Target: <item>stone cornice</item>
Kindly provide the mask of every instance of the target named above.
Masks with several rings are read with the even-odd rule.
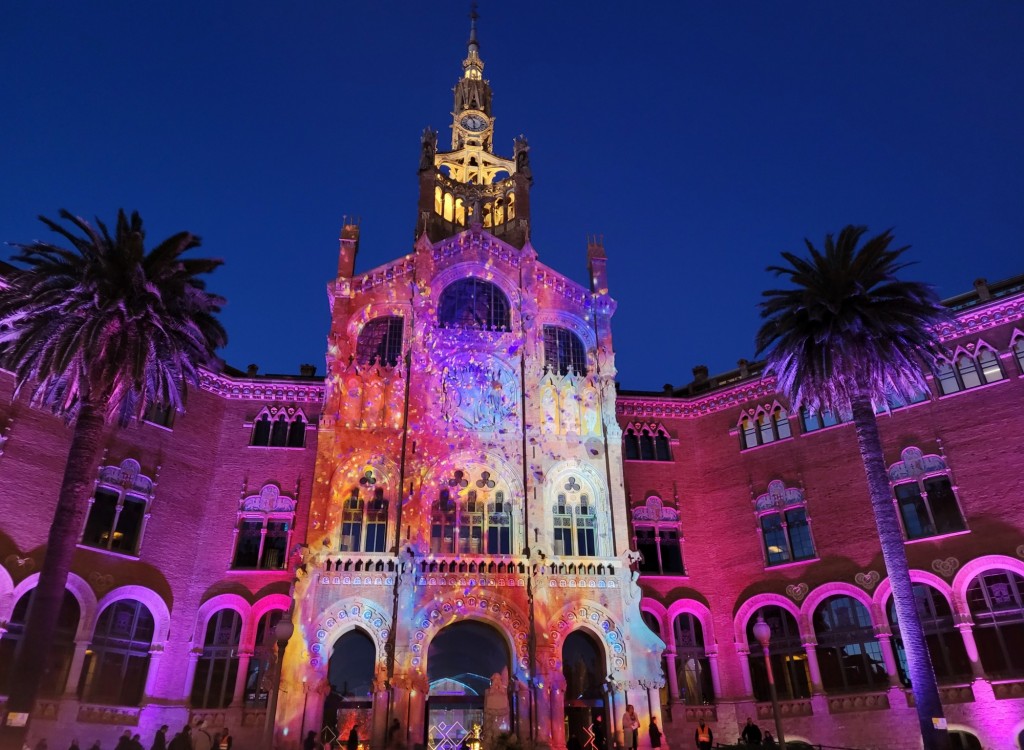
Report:
[[[263,402],[283,402],[323,403],[325,391],[324,382],[299,382],[283,379],[266,378],[238,379],[204,370],[200,370],[200,389],[227,399]]]
[[[653,418],[695,418],[738,406],[762,398],[774,399],[776,393],[774,388],[775,380],[772,376],[761,379],[753,379],[732,387],[695,397],[648,397],[618,396],[616,400],[616,414],[626,417]]]
[[[748,380],[704,394],[690,397],[648,396],[616,396],[616,415],[627,418],[695,418],[763,399],[774,399],[776,395],[774,376],[761,378],[754,376]],[[939,327],[937,332],[941,341],[946,344],[957,339],[989,330],[1024,319],[1024,293],[1008,299],[972,307],[957,314],[953,322]]]

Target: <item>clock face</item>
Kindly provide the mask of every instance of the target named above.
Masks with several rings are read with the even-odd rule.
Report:
[[[462,127],[470,131],[476,132],[484,130],[487,126],[487,121],[484,117],[477,115],[467,115],[461,119],[460,123]]]

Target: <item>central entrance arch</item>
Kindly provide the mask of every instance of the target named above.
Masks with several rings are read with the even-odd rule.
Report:
[[[511,724],[510,705],[507,680],[512,665],[506,637],[492,626],[475,620],[464,620],[444,627],[432,640],[428,651],[427,666],[429,688],[424,740],[429,750],[459,750],[470,745],[474,737],[485,737],[495,730],[507,731]],[[492,684],[493,675],[503,676],[496,684]]]
[[[321,736],[325,744],[336,741],[343,746],[354,728],[363,748],[369,747],[372,725],[373,701],[373,683],[377,657],[375,643],[369,635],[357,628],[341,636],[334,644],[328,664],[328,679],[331,691],[325,700]]]
[[[604,678],[606,662],[602,648],[598,641],[584,630],[575,630],[566,637],[562,649],[562,670],[566,685],[565,700],[565,737],[567,741],[574,737],[585,750],[606,750],[610,723],[604,700]]]

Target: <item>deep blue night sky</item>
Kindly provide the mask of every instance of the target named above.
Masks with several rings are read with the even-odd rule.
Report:
[[[510,156],[513,136],[524,132],[531,142],[533,241],[542,261],[580,282],[586,281],[585,236],[602,232],[609,257],[620,380],[625,388],[659,390],[664,382],[687,383],[695,363],[723,372],[752,354],[759,293],[774,281],[763,269],[785,251],[852,222],[894,231],[919,264],[906,274],[932,282],[944,297],[966,291],[977,276],[993,280],[1024,272],[1024,153],[1020,144],[1024,111],[1024,4],[1011,2],[715,2],[641,3],[524,1],[513,4],[481,2],[480,50],[494,91],[498,150]],[[420,131],[432,124],[446,147],[452,88],[465,53],[468,2],[68,2],[5,3],[0,31],[0,240],[23,241],[47,237],[35,215],[55,215],[60,207],[112,222],[118,206],[141,211],[152,243],[184,228],[203,236],[205,254],[226,259],[210,286],[230,299],[223,317],[232,339],[224,357],[236,367],[258,362],[262,372],[297,373],[301,361],[322,365],[329,318],[324,287],[335,271],[338,231],[345,213],[361,217],[360,273],[412,249]]]

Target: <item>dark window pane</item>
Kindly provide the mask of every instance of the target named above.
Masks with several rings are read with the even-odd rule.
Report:
[[[565,375],[571,371],[579,375],[585,375],[587,371],[586,356],[584,346],[576,334],[565,328],[549,325],[545,325],[543,330],[545,365],[551,372],[561,375]]]
[[[786,510],[786,519],[792,553],[794,560],[804,560],[813,558],[815,554],[810,534],[810,529],[806,517],[806,511],[802,508]]]
[[[260,544],[262,536],[263,521],[243,520],[239,530],[233,567],[238,568],[254,568],[258,566]]]
[[[961,531],[966,528],[948,477],[944,476],[926,478],[924,483],[925,489],[934,520],[937,533],[942,534]]]
[[[271,423],[270,425],[269,415],[263,414],[256,422],[253,430],[252,445],[257,446],[268,446],[270,442]]]
[[[359,365],[376,365],[395,367],[401,357],[403,336],[403,318],[396,316],[386,316],[372,319],[365,324],[358,336],[356,356]]]
[[[895,485],[895,492],[908,539],[916,539],[935,535],[935,530],[929,518],[926,506],[917,482]]]
[[[287,442],[287,447],[296,447],[300,448],[304,446],[306,427],[306,423],[301,417],[297,416],[291,423],[289,427]]]
[[[495,284],[476,278],[468,278],[456,281],[445,288],[440,297],[438,308],[438,323],[443,328],[472,329],[490,331],[510,331],[510,318],[508,301],[503,292]]]
[[[128,495],[124,500],[123,506],[118,517],[116,528],[111,545],[111,549],[129,554],[135,554],[138,548],[146,506],[145,501]]]
[[[118,495],[102,488],[97,490],[94,501],[90,509],[82,541],[84,545],[103,548],[109,548],[115,518]]]
[[[270,447],[282,447],[286,446],[289,426],[283,414],[274,421],[271,434],[270,443]]]
[[[269,521],[264,541],[263,552],[260,567],[264,569],[282,569],[286,563],[288,535],[290,524],[284,521]]]
[[[769,513],[760,518],[768,565],[774,565],[790,561],[790,555],[785,531],[782,526],[781,515],[777,513]]]

